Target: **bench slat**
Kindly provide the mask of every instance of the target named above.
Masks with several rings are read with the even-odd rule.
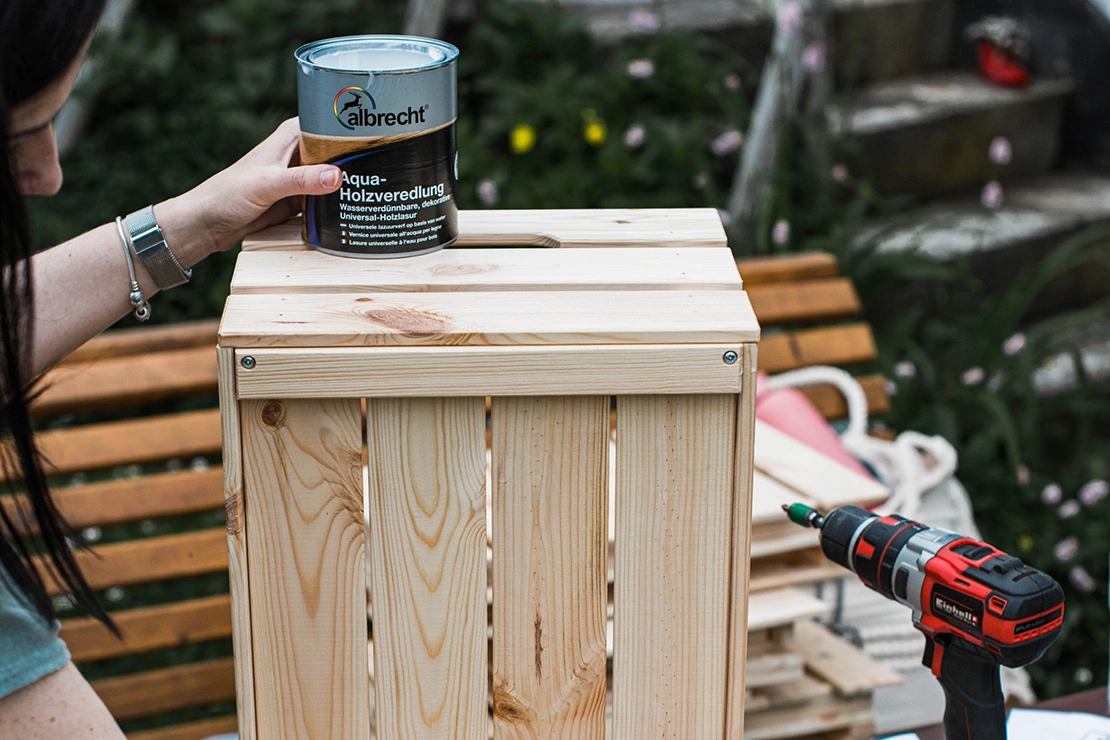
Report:
[[[122,465],[155,463],[169,459],[218,454],[221,449],[221,434],[218,408],[206,410],[106,423],[39,433],[36,438],[43,454],[47,474],[52,475],[103,469]],[[0,472],[0,483],[7,477]]]
[[[200,721],[129,734],[127,740],[201,740],[216,735],[234,733],[237,729],[237,719],[232,716]]]
[[[828,253],[808,253],[770,258],[753,258],[736,260],[736,264],[746,287],[774,283],[802,281],[837,277],[839,273],[835,257]]]
[[[218,333],[219,319],[210,319],[166,326],[133,328],[112,330],[92,339],[64,358],[60,364],[88,362],[93,360],[141,354],[154,351],[166,351],[201,346],[215,346]]]
[[[55,502],[69,524],[76,529],[138,521],[143,519],[192,514],[222,508],[224,504],[222,470],[219,466],[196,472],[190,470],[70,487],[53,489],[52,494]],[[22,535],[37,533],[37,528],[33,523],[30,530],[24,529],[16,510],[17,504],[28,510],[22,496],[0,498],[0,503]]]
[[[828,385],[819,385],[800,389],[820,411],[828,419],[840,419],[846,417],[848,412],[847,406],[843,397],[835,387]],[[879,374],[855,378],[863,389],[867,399],[868,411],[871,415],[884,413],[890,409],[890,402],[884,386],[884,378]]]
[[[799,323],[853,316],[862,311],[862,305],[851,281],[844,278],[803,281],[802,282],[751,286],[746,288],[757,318],[763,327],[778,324]]]
[[[224,594],[204,598],[113,613],[112,616],[123,635],[122,643],[99,622],[92,617],[67,620],[62,623],[61,636],[65,641],[74,661],[78,662],[116,657],[229,637],[232,632],[230,612],[230,595]]]
[[[228,556],[225,529],[195,531],[182,534],[128,541],[98,547],[95,551],[78,551],[73,554],[92,589],[99,590],[114,586],[122,586],[223,571],[227,569]],[[56,595],[66,592],[51,579],[46,579],[47,593]],[[36,566],[44,573],[45,564],[41,558],[36,558]]]
[[[217,391],[216,349],[214,341],[212,345],[97,360],[83,363],[71,362],[50,371],[43,380],[44,390],[32,407],[32,413],[39,417],[100,408],[140,404]]]
[[[847,365],[868,362],[876,358],[877,352],[870,326],[865,323],[855,323],[846,325],[820,328],[766,336],[759,343],[759,370],[773,374],[813,365]]]
[[[92,687],[118,721],[226,701],[235,700],[233,658],[224,658],[94,681]]]

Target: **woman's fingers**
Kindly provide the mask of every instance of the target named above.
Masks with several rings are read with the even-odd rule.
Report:
[[[267,169],[265,175],[260,174],[265,180],[259,183],[264,201],[269,205],[284,198],[297,195],[324,195],[334,191],[340,186],[340,169],[332,165],[310,165],[280,169]]]

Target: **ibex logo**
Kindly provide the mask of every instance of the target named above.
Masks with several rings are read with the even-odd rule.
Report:
[[[363,96],[368,100],[371,108],[376,110],[376,103],[373,98],[365,89],[351,85],[339,91],[334,100],[333,109],[338,122],[346,129],[353,131],[363,112]],[[348,111],[354,111],[346,116],[347,120],[343,120]],[[341,108],[341,97],[343,103]]]

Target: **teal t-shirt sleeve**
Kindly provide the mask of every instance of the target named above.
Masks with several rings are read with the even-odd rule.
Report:
[[[65,666],[70,660],[70,654],[63,640],[57,636],[61,625],[56,621],[49,625],[27,600],[12,590],[18,588],[0,565],[0,697],[5,696]]]

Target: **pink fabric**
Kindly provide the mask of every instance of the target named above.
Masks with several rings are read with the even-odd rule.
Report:
[[[780,389],[768,389],[766,382],[766,375],[760,372],[757,387],[756,417],[863,476],[873,477],[865,467],[845,450],[836,433],[813,403],[800,391],[792,388]]]

